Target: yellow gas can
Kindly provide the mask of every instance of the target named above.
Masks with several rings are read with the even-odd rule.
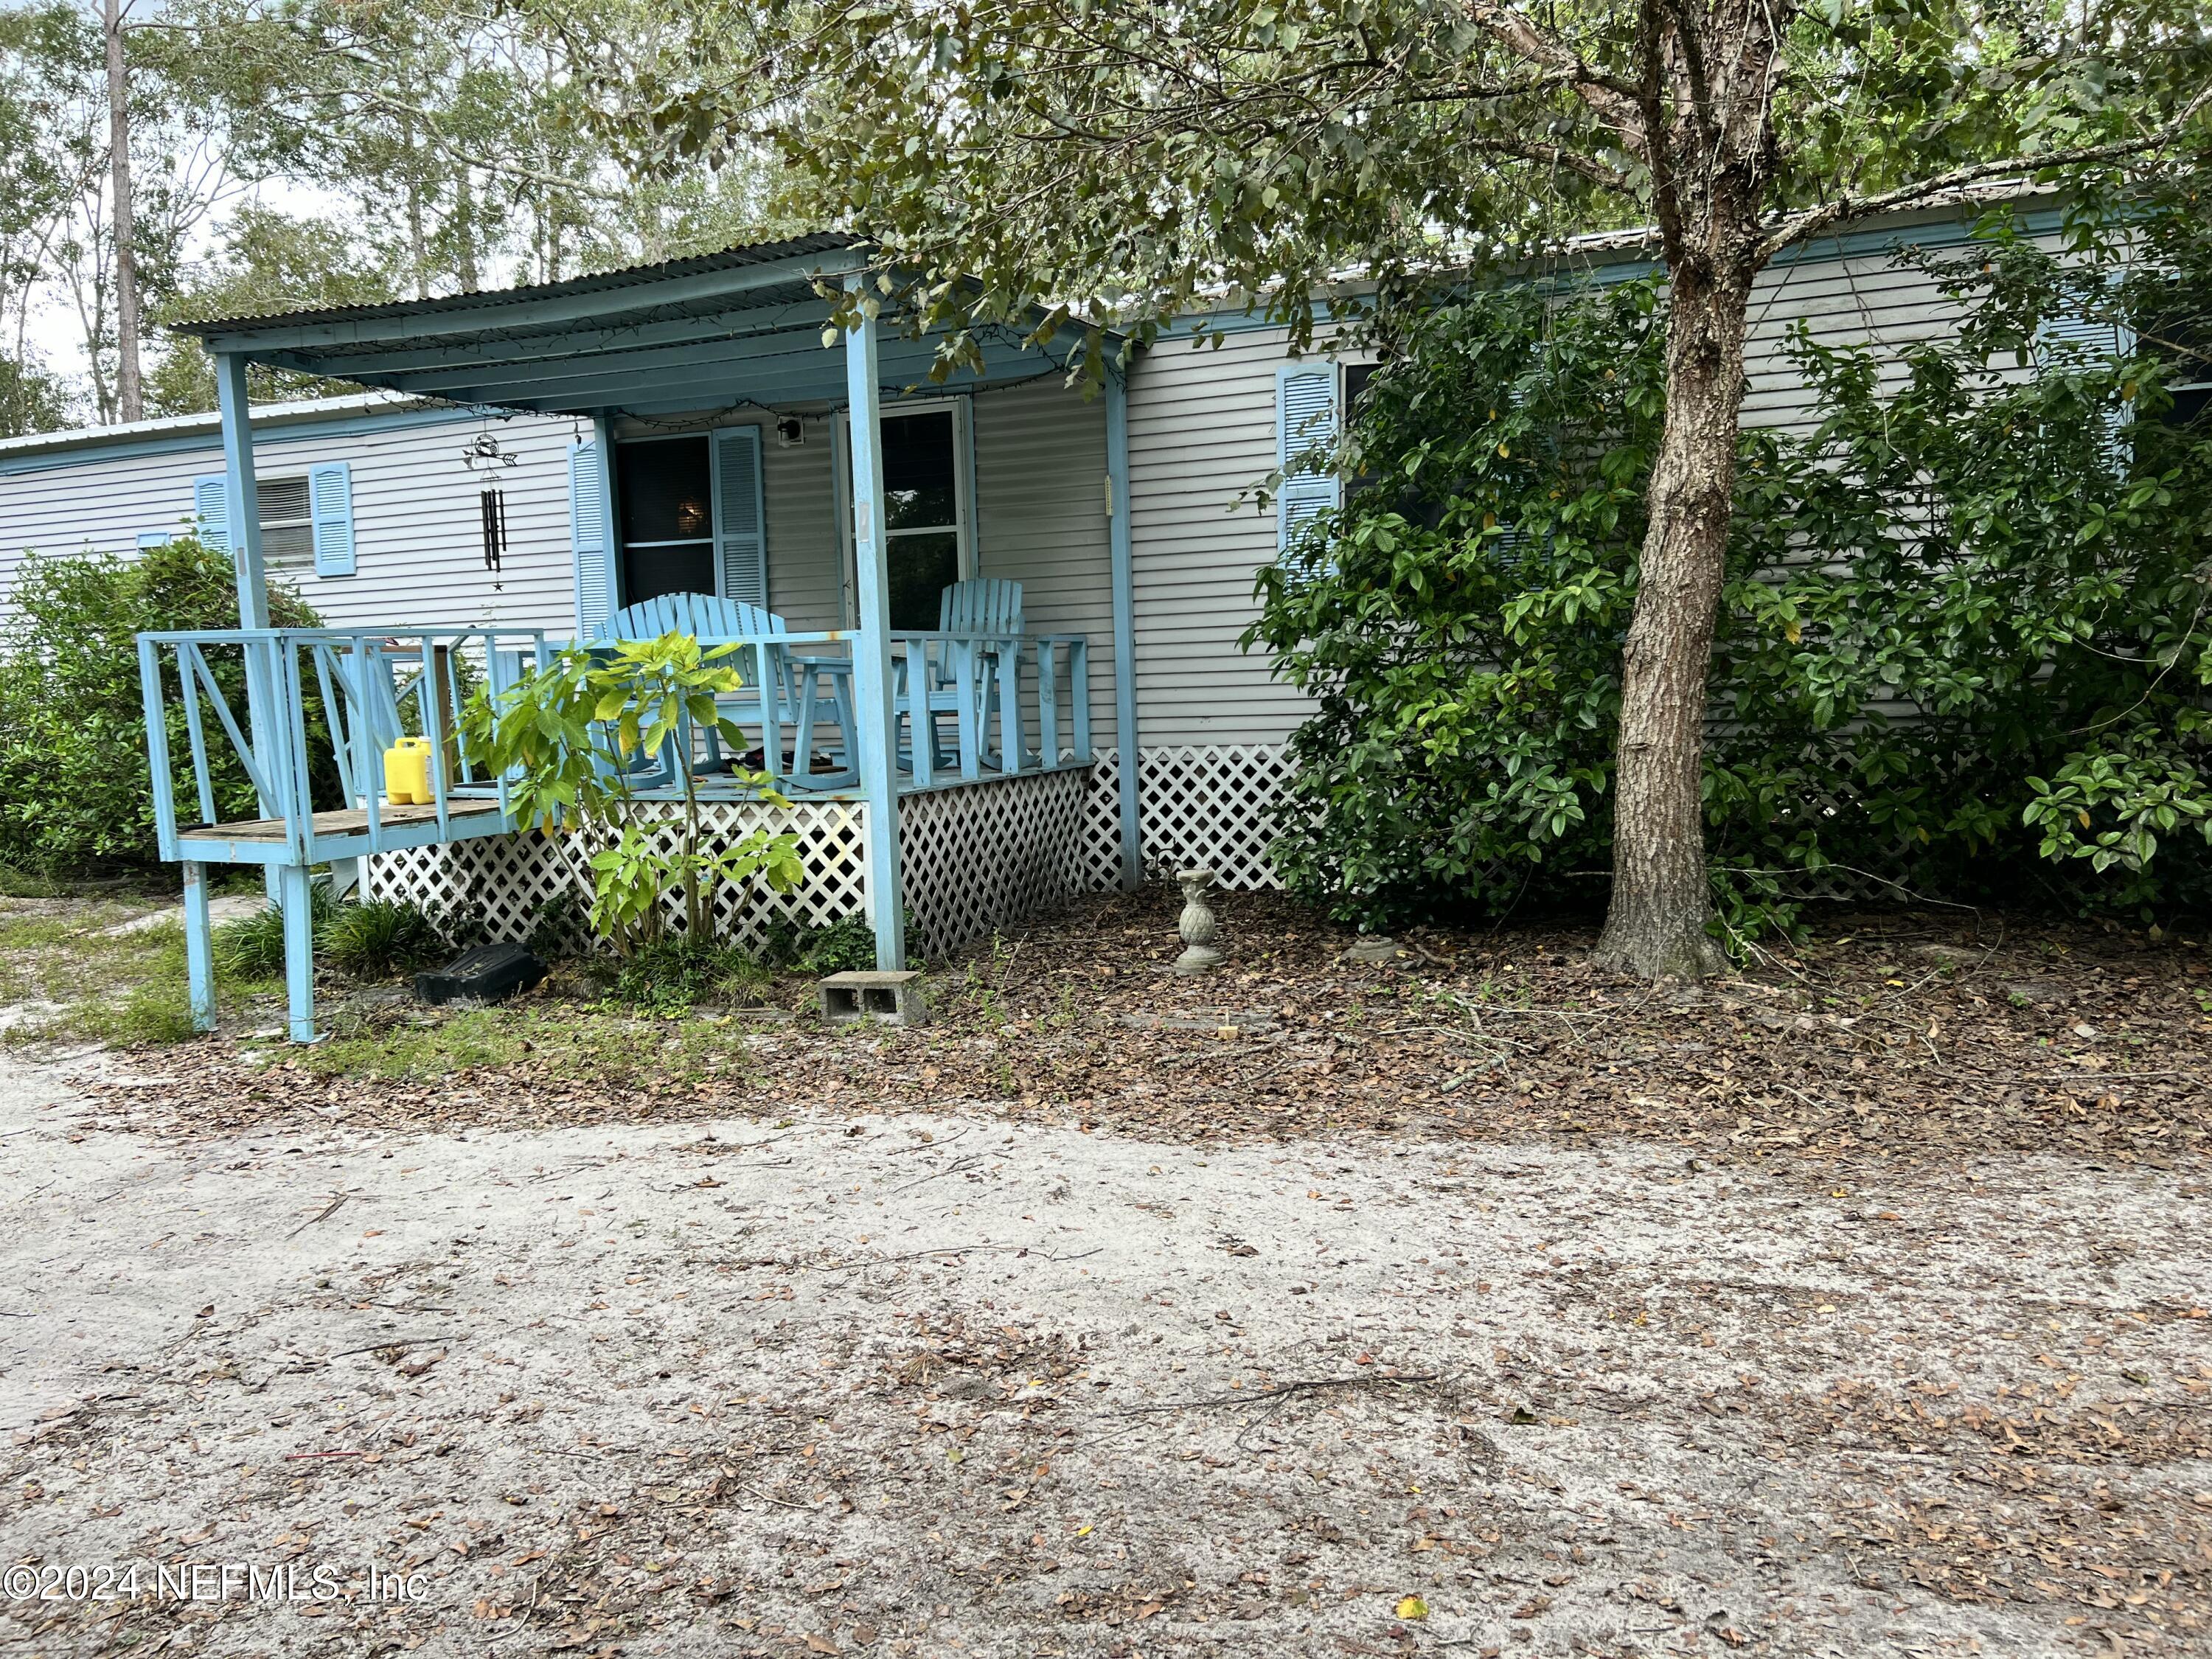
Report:
[[[434,747],[429,738],[404,736],[384,755],[384,771],[386,798],[393,804],[429,804],[434,799],[429,770]]]

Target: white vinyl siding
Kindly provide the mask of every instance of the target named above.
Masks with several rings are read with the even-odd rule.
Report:
[[[769,608],[799,632],[844,628],[841,548],[836,518],[836,488],[834,476],[830,418],[809,416],[804,422],[804,441],[797,447],[783,446],[772,429],[764,435],[763,458],[767,535]]]
[[[1252,587],[1256,571],[1278,556],[1279,520],[1274,507],[1247,494],[1278,465],[1276,385],[1287,360],[1285,333],[1270,328],[1234,333],[1218,349],[1165,339],[1138,361],[1128,385],[1130,501],[1139,740],[1145,745],[1280,741],[1305,714],[1303,697],[1270,679],[1266,655],[1241,653],[1236,639],[1253,617]]]
[[[1115,741],[1110,554],[1106,513],[1104,399],[1082,398],[1052,377],[976,396],[973,404],[977,511],[975,574],[1022,583],[1024,627],[1031,633],[1078,632],[1087,635],[1093,747],[1110,748]]]
[[[496,480],[507,495],[509,550],[497,578],[483,567],[479,479],[459,465],[459,449],[483,424],[474,414],[430,422],[403,416],[362,429],[351,412],[343,431],[307,418],[257,432],[257,471],[269,520],[268,483],[307,475],[317,463],[348,463],[356,574],[319,577],[310,555],[305,568],[277,575],[330,623],[487,623],[544,628],[565,639],[575,630],[575,589],[567,496],[567,457],[576,422],[526,416],[491,423],[502,445],[521,459]],[[89,550],[133,556],[143,536],[160,526],[185,531],[195,514],[195,479],[221,476],[220,442],[213,433],[155,449],[118,449],[90,441],[60,465],[28,465],[0,451],[0,606],[26,550],[71,555]]]
[[[1256,613],[1251,591],[1259,568],[1277,556],[1280,520],[1250,493],[1281,462],[1277,377],[1300,366],[1289,357],[1286,331],[1256,327],[1231,333],[1218,349],[1169,337],[1140,358],[1130,382],[1131,503],[1141,743],[1147,745],[1281,741],[1306,715],[1304,698],[1270,677],[1266,653],[1242,654],[1235,641]],[[1883,233],[1883,246],[1842,255],[1836,243],[1819,245],[1764,273],[1753,295],[1743,422],[1805,432],[1813,423],[1803,386],[1786,351],[1791,326],[1802,318],[1822,344],[1869,342],[1887,351],[1954,330],[1962,312],[1924,276],[1893,264],[1887,242],[1910,243],[1922,225],[1941,237],[1954,222],[1930,215]],[[1326,355],[1326,339],[1308,357]]]

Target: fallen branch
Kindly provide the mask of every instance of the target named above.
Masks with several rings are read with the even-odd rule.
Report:
[[[1352,1376],[1300,1380],[1260,1391],[1237,1390],[1217,1395],[1123,1408],[1115,1414],[1127,1416],[1193,1408],[1248,1403],[1343,1387],[1382,1384],[1409,1386],[1437,1382],[1440,1374],[1364,1373]]]
[[[351,1194],[341,1193],[333,1196],[323,1210],[296,1226],[285,1235],[288,1239],[328,1218],[346,1202]]]
[[[766,1502],[805,1511],[816,1510],[825,1505],[805,1503],[783,1498],[746,1484],[739,1482],[739,1489]]]
[[[381,1340],[353,1349],[342,1351],[323,1357],[326,1360],[367,1352],[380,1352],[386,1349],[403,1349],[442,1342],[455,1342],[459,1340],[456,1335],[447,1334],[427,1338]]]

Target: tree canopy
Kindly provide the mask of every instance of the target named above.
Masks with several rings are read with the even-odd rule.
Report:
[[[1336,279],[1357,272],[1387,284],[1444,266],[1547,250],[1569,234],[1628,226],[1685,227],[1683,152],[1743,148],[1759,260],[1790,242],[1873,211],[1979,181],[2151,156],[2202,126],[2212,46],[2199,0],[2127,0],[2086,6],[2027,0],[1819,0],[1749,9],[1662,0],[1592,0],[1524,9],[1488,0],[973,0],[943,5],[865,0],[738,8],[724,0],[667,0],[584,60],[598,119],[641,161],[669,162],[775,142],[788,167],[781,201],[796,215],[868,229],[940,281],[914,295],[931,320],[1011,316],[1032,301],[1141,329],[1225,295],[1306,329]],[[574,40],[589,32],[573,0],[528,0],[533,14]],[[1704,61],[1701,48],[1729,44],[1730,18],[1749,24],[1729,64]]]
[[[123,17],[137,293],[150,323],[540,281],[723,245],[773,226],[762,165],[750,153],[631,178],[586,118],[566,43],[526,18],[443,0],[405,7],[374,0],[177,0]],[[117,416],[118,288],[109,118],[100,18],[76,5],[23,0],[0,7],[0,434]],[[147,413],[176,413],[211,405],[212,374],[197,343],[162,338],[148,341]],[[72,354],[51,349],[58,334],[75,338]],[[265,392],[299,389],[264,380]]]

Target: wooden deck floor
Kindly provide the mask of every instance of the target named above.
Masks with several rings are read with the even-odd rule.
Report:
[[[180,831],[180,840],[282,843],[287,836],[284,819],[265,818],[224,823]],[[313,817],[313,835],[322,836],[367,834],[368,817],[365,809],[343,809],[317,812]],[[437,810],[431,805],[387,805],[379,811],[380,825],[392,828],[434,820]],[[455,798],[447,803],[449,819],[500,811],[495,800]]]

